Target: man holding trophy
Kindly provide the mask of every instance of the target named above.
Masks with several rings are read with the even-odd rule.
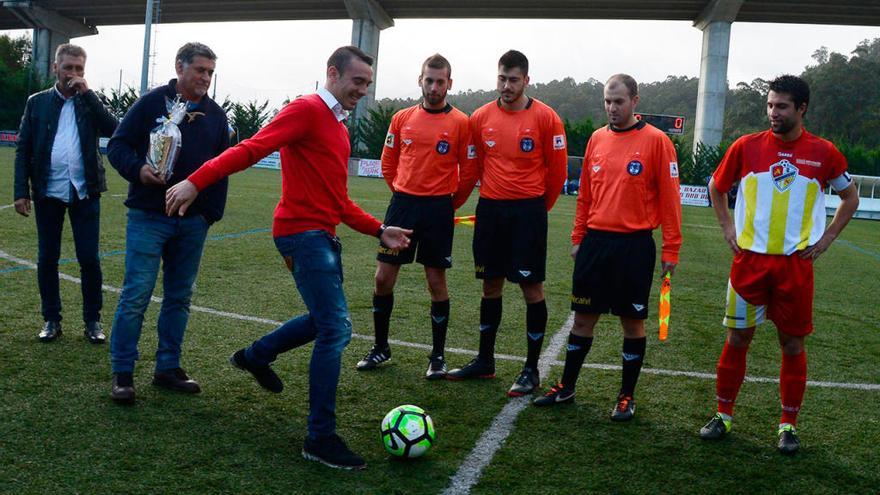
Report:
[[[134,403],[133,373],[144,316],[156,282],[161,261],[163,272],[163,298],[158,319],[158,344],[153,385],[185,393],[199,393],[200,387],[180,366],[181,346],[188,319],[191,296],[209,226],[223,217],[228,184],[225,179],[205,190],[183,216],[165,216],[165,192],[172,185],[184,179],[204,162],[220,154],[229,146],[228,122],[224,111],[207,95],[214,71],[216,56],[210,48],[200,43],[186,43],[177,53],[175,61],[176,79],[145,94],[136,102],[120,124],[108,146],[108,156],[112,165],[130,184],[125,205],[129,208],[126,232],[126,254],[124,283],[112,327],[110,351],[113,376],[111,399],[121,403]]]

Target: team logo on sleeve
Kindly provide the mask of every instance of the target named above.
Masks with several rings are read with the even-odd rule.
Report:
[[[670,177],[674,178],[678,178],[679,174],[678,165],[676,161],[670,161],[669,163]]]
[[[534,140],[529,137],[523,137],[520,142],[520,149],[524,152],[530,152],[534,150]]]
[[[393,133],[389,132],[386,136],[385,141],[385,146],[389,148],[394,148],[395,136]]]
[[[436,148],[436,150],[439,154],[444,155],[448,153],[450,148],[449,142],[445,140],[441,140],[437,143]]]
[[[554,135],[553,138],[553,149],[556,150],[561,150],[565,148],[565,139],[564,135]]]
[[[477,154],[475,145],[468,145],[467,148],[467,158],[470,159],[475,159]]]
[[[628,163],[627,168],[628,173],[633,176],[637,176],[642,173],[643,169],[643,164],[637,160],[633,160]]]
[[[771,165],[769,169],[774,186],[779,192],[784,193],[791,187],[798,175],[798,169],[790,162],[786,158],[772,165]]]

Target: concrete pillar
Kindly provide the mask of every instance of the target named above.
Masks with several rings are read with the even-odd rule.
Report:
[[[40,78],[45,79],[51,78],[55,52],[59,45],[69,42],[70,37],[62,33],[45,28],[33,28],[33,47],[34,67]]]
[[[373,105],[375,98],[375,89],[377,84],[378,66],[378,57],[380,34],[380,29],[372,19],[353,19],[352,38],[351,44],[359,48],[374,59],[373,67],[373,84],[369,87],[367,95],[360,100],[352,115],[352,119],[355,120],[361,116],[366,115],[366,109]]]
[[[33,43],[32,52],[35,69],[41,77],[46,78],[50,77],[55,51],[59,45],[67,42],[74,37],[93,35],[98,33],[97,28],[82,21],[68,18],[54,12],[32,4],[36,2],[3,2],[4,6],[26,26],[33,28]]]
[[[728,89],[727,76],[731,23],[724,21],[716,21],[708,24],[703,30],[702,54],[695,123],[694,146],[694,151],[698,142],[713,146],[720,144],[722,138],[726,98]]]

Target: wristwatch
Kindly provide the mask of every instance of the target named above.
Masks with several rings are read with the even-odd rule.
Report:
[[[381,224],[376,234],[376,237],[381,239],[381,238],[387,227],[385,224]]]

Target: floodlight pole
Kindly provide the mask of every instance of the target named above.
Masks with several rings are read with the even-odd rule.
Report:
[[[152,26],[152,18],[153,0],[146,0],[146,9],[144,25],[145,25],[144,42],[141,79],[140,92],[141,95],[145,94],[148,88],[149,64],[149,60],[150,42]]]

